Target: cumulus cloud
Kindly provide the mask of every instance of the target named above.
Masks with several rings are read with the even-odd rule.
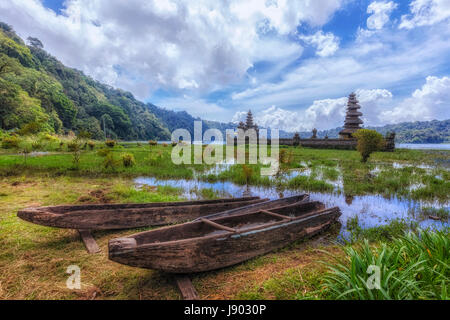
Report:
[[[421,89],[415,90],[411,96],[400,103],[394,109],[384,111],[381,116],[384,121],[390,123],[395,123],[403,121],[416,121],[439,120],[445,120],[450,118],[450,78],[445,76],[445,77],[440,78],[433,76],[426,77],[426,82]]]
[[[48,51],[70,66],[75,67],[103,82],[132,91],[140,98],[147,98],[150,92],[158,89],[203,92],[220,88],[244,78],[248,69],[257,61],[276,62],[298,58],[302,52],[301,46],[288,40],[287,35],[295,30],[298,25],[305,23],[316,26],[326,23],[334,12],[341,6],[342,0],[298,1],[275,0],[227,1],[203,0],[196,1],[178,0],[66,0],[61,15],[43,6],[41,0],[11,0],[0,2],[1,19],[12,25],[22,37],[33,36],[40,38]]]
[[[304,110],[295,111],[273,106],[254,114],[255,121],[262,127],[276,128],[291,132],[300,131],[308,131],[317,128],[322,130],[335,128],[341,126],[344,121],[347,105],[348,97],[340,97],[342,98],[317,100]],[[376,125],[380,123],[379,115],[380,111],[389,106],[392,100],[392,93],[384,89],[375,89],[371,90],[363,89],[358,89],[356,93],[362,107],[362,111],[364,115],[363,119],[366,125]],[[236,122],[245,119],[246,112],[238,111],[233,118]]]
[[[299,39],[310,45],[315,46],[317,49],[316,53],[318,56],[325,57],[333,55],[339,48],[339,38],[334,35],[335,34],[329,33],[324,33],[321,30],[310,36],[299,35]]]
[[[206,101],[206,100],[198,97],[192,96],[184,95],[180,97],[166,98],[165,97],[163,106],[171,110],[180,111],[185,111],[195,117],[198,117],[204,120],[217,120],[217,118],[225,118],[229,117],[229,111],[225,108],[213,102]],[[155,104],[159,104],[157,100]]]
[[[392,1],[387,2],[385,1],[374,1],[369,5],[367,9],[367,13],[372,14],[367,20],[367,29],[373,29],[378,30],[384,28],[385,24],[389,22],[391,12],[397,7],[397,4]]]
[[[444,120],[450,118],[450,78],[445,76],[441,78],[430,76],[426,78],[426,82],[421,88],[414,91],[411,96],[396,102],[392,93],[385,89],[359,89],[355,91],[363,114],[364,126],[379,126],[389,123],[396,123],[404,121],[415,121]],[[302,131],[308,131],[316,128],[323,130],[335,128],[343,125],[348,97],[340,97],[342,98],[317,100],[304,110],[287,110],[283,108],[272,106],[254,114],[255,121],[262,127],[278,128],[289,132]],[[234,119],[237,121],[245,119],[246,112],[240,111],[235,114]]]
[[[231,122],[237,124],[242,121],[245,121],[247,114],[247,112],[245,111],[237,111],[232,118]]]
[[[421,26],[433,25],[434,24],[445,20],[450,17],[450,0],[413,0],[410,5],[410,9],[411,13],[407,15],[403,15],[401,19],[400,28],[410,29]]]
[[[284,109],[306,109],[311,101],[323,99],[330,97],[341,97],[359,88],[363,89],[384,88],[397,88],[398,98],[405,98],[419,81],[411,79],[424,79],[430,74],[430,70],[446,70],[450,53],[450,29],[443,26],[438,26],[432,29],[394,31],[386,28],[372,32],[360,32],[356,41],[348,44],[331,56],[325,57],[318,56],[301,61],[297,66],[284,72],[276,82],[266,82],[250,87],[245,87],[241,90],[236,90],[231,96],[234,106],[246,105],[258,112],[265,109],[269,106],[275,105]]]

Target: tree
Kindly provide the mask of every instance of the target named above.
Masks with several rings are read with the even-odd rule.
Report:
[[[27,39],[30,45],[31,46],[37,48],[43,49],[44,47],[43,43],[37,38],[32,37],[28,37]]]
[[[9,73],[19,74],[20,72],[20,68],[21,68],[20,64],[16,59],[8,57],[7,55],[0,53],[0,76],[5,75]]]
[[[375,130],[364,129],[360,129],[355,134],[354,132],[353,137],[357,138],[357,149],[362,157],[362,162],[367,162],[368,159],[373,152],[382,150],[384,146],[385,142],[383,136]]]

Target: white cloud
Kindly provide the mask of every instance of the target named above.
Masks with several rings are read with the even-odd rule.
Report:
[[[411,13],[407,15],[403,15],[399,26],[400,28],[411,29],[416,27],[423,26],[432,25],[447,19],[450,17],[450,0],[414,0],[410,5],[410,9]]]
[[[305,109],[310,101],[324,99],[330,97],[340,97],[358,88],[364,89],[397,87],[401,92],[399,99],[407,95],[417,81],[412,79],[423,79],[436,70],[446,70],[450,53],[450,29],[441,26],[438,28],[415,31],[382,29],[372,34],[359,37],[355,42],[348,44],[336,52],[333,56],[310,58],[302,61],[295,67],[282,74],[276,82],[265,82],[249,88],[235,91],[231,96],[234,106],[246,105],[257,111],[262,111],[272,104],[285,109]]]
[[[75,67],[103,82],[132,91],[140,98],[146,98],[156,89],[204,92],[214,90],[245,79],[247,70],[257,61],[268,61],[274,63],[298,58],[303,51],[300,45],[289,41],[287,35],[295,30],[298,25],[305,23],[316,26],[326,23],[334,12],[339,9],[343,0],[298,1],[277,0],[271,1],[260,0],[242,1],[238,0],[226,1],[204,0],[193,1],[185,0],[66,0],[62,16],[42,6],[42,0],[9,0],[0,2],[1,19],[14,27],[22,37],[35,36],[42,40],[46,49],[68,66]],[[272,31],[270,34],[262,34],[261,25]]]
[[[192,96],[184,95],[180,97],[170,98],[164,99],[164,108],[177,111],[185,111],[194,117],[198,117],[204,120],[217,120],[217,118],[225,119],[229,117],[229,110],[226,109],[213,102],[209,102],[201,98],[196,97]],[[156,104],[160,104],[157,101]]]
[[[325,57],[333,55],[339,48],[339,38],[334,35],[335,34],[329,33],[324,33],[320,30],[314,34],[309,36],[300,35],[299,38],[310,45],[317,47],[317,52],[316,52],[318,56]]]
[[[403,121],[416,121],[439,120],[445,120],[450,118],[450,77],[444,77],[440,78],[432,76],[426,77],[426,82],[421,89],[415,90],[411,96],[400,103],[394,109],[384,111],[381,116],[384,121],[390,123],[395,123]]]
[[[267,109],[254,113],[254,118],[258,125],[265,127],[276,128],[291,132],[300,131],[308,131],[317,128],[321,130],[336,128],[343,125],[348,98],[346,97],[340,97],[342,98],[317,100],[305,110],[299,110],[295,111],[273,106]],[[380,123],[379,116],[380,111],[390,105],[392,98],[392,94],[388,90],[382,89],[375,89],[371,90],[361,89],[356,91],[357,96],[362,106],[363,118],[366,125],[376,125]],[[238,111],[233,118],[234,121],[239,121],[245,119],[246,112]]]
[[[245,111],[237,111],[232,118],[231,122],[237,124],[242,121],[245,121],[247,114],[247,112]]]
[[[369,5],[367,9],[367,13],[372,14],[367,20],[367,29],[373,29],[377,30],[382,29],[389,21],[391,12],[397,7],[397,4],[392,1],[386,2],[388,1],[374,1]]]
[[[429,76],[422,88],[415,90],[411,96],[399,101],[395,102],[393,95],[388,89],[359,89],[355,91],[361,107],[362,117],[365,126],[379,126],[389,123],[396,123],[404,121],[446,120],[450,118],[450,78]],[[254,119],[260,126],[280,129],[290,132],[311,130],[315,128],[323,130],[339,127],[343,125],[346,111],[347,97],[318,100],[304,110],[288,110],[274,106],[254,113]],[[238,111],[233,118],[237,121],[245,119],[246,112]]]

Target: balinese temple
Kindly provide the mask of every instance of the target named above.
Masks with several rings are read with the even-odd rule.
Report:
[[[253,116],[251,110],[249,110],[247,116],[246,121],[245,123],[241,121],[238,126],[238,129],[248,130],[251,129],[255,129],[258,134],[259,130],[258,125],[254,123]]]
[[[358,117],[362,116],[362,113],[358,111],[361,107],[358,103],[359,102],[356,98],[356,94],[352,92],[349,96],[347,107],[347,112],[344,124],[344,128],[339,134],[340,138],[345,139],[352,139],[352,134],[361,129],[361,125],[364,122]]]
[[[357,146],[357,139],[351,136],[360,129],[363,122],[360,118],[363,114],[358,110],[361,109],[355,93],[350,93],[347,106],[347,111],[343,129],[339,134],[339,138],[330,138],[327,136],[323,139],[318,138],[317,133],[317,129],[314,129],[311,137],[302,139],[297,132],[292,138],[279,138],[278,140],[280,145],[295,146],[299,146],[311,148],[334,149],[340,149],[355,150]],[[254,122],[252,112],[248,111],[246,122],[240,122],[238,128],[243,130],[254,129],[259,133],[259,128]],[[386,142],[384,151],[395,151],[395,133],[386,134],[385,140]],[[237,144],[237,136],[230,138],[231,143]],[[269,138],[267,143],[271,143]]]

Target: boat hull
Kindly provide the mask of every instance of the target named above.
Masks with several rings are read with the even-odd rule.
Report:
[[[285,246],[295,241],[311,237],[326,230],[335,222],[341,214],[339,208],[332,208],[317,214],[310,215],[302,219],[287,221],[261,229],[238,233],[227,233],[216,236],[173,241],[143,245],[138,245],[137,241],[132,236],[110,240],[109,245],[109,259],[119,263],[131,266],[159,270],[172,273],[192,273],[209,271],[234,265]]]
[[[247,198],[211,200],[207,201],[179,202],[166,203],[134,204],[125,205],[121,204],[115,204],[76,206],[62,206],[52,207],[30,208],[25,209],[18,212],[18,217],[26,221],[45,226],[61,228],[88,230],[103,230],[122,229],[152,226],[158,226],[189,221],[205,215],[255,204],[266,201],[257,197],[249,197]]]

